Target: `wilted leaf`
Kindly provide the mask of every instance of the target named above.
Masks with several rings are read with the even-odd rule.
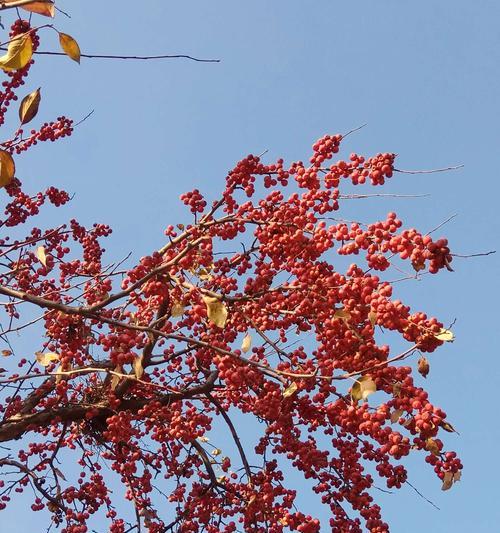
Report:
[[[227,318],[228,313],[225,304],[215,297],[203,296],[203,299],[207,307],[207,311],[208,319],[219,328],[224,328]]]
[[[443,491],[449,490],[452,487],[454,474],[452,472],[448,471],[444,473],[442,488]]]
[[[428,374],[430,370],[430,366],[428,361],[426,357],[422,356],[418,361],[418,371],[425,379]]]
[[[27,33],[23,33],[15,37],[9,42],[6,54],[0,58],[0,68],[7,72],[24,68],[30,61],[33,53],[31,36]]]
[[[293,382],[284,390],[283,395],[284,398],[287,398],[291,396],[297,391],[298,387],[296,383],[294,382]]]
[[[144,372],[144,369],[142,364],[143,358],[142,356],[138,357],[135,357],[134,361],[133,362],[133,367],[136,378],[139,379],[141,378]]]
[[[445,421],[442,421],[439,425],[441,428],[448,432],[454,433],[458,433],[453,426],[449,423]]]
[[[402,409],[398,409],[392,412],[390,419],[391,423],[395,423],[400,419],[404,412]]]
[[[353,400],[357,401],[361,400],[365,400],[373,393],[377,391],[376,385],[372,378],[366,375],[360,377],[353,385],[350,390],[351,396]]]
[[[440,332],[434,336],[439,340],[446,342],[453,342],[454,338],[455,338],[453,332],[449,330],[443,328]]]
[[[54,471],[57,476],[58,477],[65,481],[66,481],[66,479],[62,472],[57,468],[54,468]]]
[[[425,449],[433,454],[437,456],[440,454],[440,450],[438,445],[436,441],[432,438],[428,438],[426,441],[425,445]]]
[[[38,112],[40,102],[41,98],[40,88],[27,95],[23,100],[20,105],[19,110],[19,117],[22,124],[27,124],[35,117]]]
[[[243,339],[241,349],[243,353],[247,353],[250,349],[252,344],[252,338],[250,334],[251,333],[247,333]]]
[[[46,267],[46,254],[45,249],[43,246],[39,246],[36,251],[36,255],[38,259],[42,264],[42,265]]]
[[[4,150],[0,150],[0,188],[4,187],[10,183],[14,177],[15,173],[15,164],[13,159],[10,153]]]
[[[59,37],[60,43],[62,49],[70,58],[80,64],[81,53],[80,48],[77,42],[74,38],[67,34],[63,33],[59,33]]]
[[[55,378],[56,384],[60,382],[63,378],[63,370],[61,365],[59,365],[56,370],[55,374]]]
[[[377,316],[376,312],[372,311],[370,311],[368,315],[369,320],[372,326],[373,326],[376,324],[377,320]]]
[[[217,456],[221,454],[223,452],[220,449],[216,448],[214,449],[213,449],[211,453],[213,456]]]
[[[55,353],[51,352],[44,353],[42,352],[36,352],[36,356],[37,362],[41,365],[45,367],[49,366],[52,362],[59,360],[59,355]]]
[[[55,15],[55,8],[54,3],[49,0],[45,2],[41,1],[35,1],[25,5],[21,6],[23,10],[24,9],[30,12],[36,13],[42,15],[53,18]]]
[[[113,373],[110,385],[111,390],[115,390],[119,383],[121,379],[121,376],[114,374]],[[118,366],[115,367],[114,372],[121,374],[122,372],[122,367],[118,365]]]
[[[454,482],[462,480],[461,479],[461,477],[462,473],[463,472],[459,471],[455,473],[454,472],[453,480]]]
[[[182,316],[184,314],[185,308],[180,302],[174,302],[171,309],[171,317],[173,317],[173,318]]]
[[[351,316],[349,312],[342,308],[335,311],[334,316],[334,318],[338,318],[344,320],[346,320],[350,318]]]
[[[209,438],[205,436],[200,436],[202,437],[198,437],[197,441],[198,440],[201,442],[205,443],[209,441]]]
[[[7,357],[11,355],[12,355],[12,351],[6,349],[1,351],[2,356]]]
[[[402,384],[399,382],[397,382],[393,384],[393,396],[395,397],[399,397],[401,392]]]

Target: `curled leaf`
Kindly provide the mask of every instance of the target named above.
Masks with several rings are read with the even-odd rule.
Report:
[[[428,359],[424,356],[422,356],[418,361],[418,371],[425,379],[428,374],[430,370],[430,367]]]
[[[217,456],[221,454],[223,452],[220,449],[216,448],[214,449],[213,449],[211,453],[213,456]]]
[[[114,391],[118,385],[121,380],[121,376],[116,374],[121,374],[123,369],[120,365],[117,365],[114,369],[114,374],[112,374],[112,377],[110,385],[111,390]]]
[[[142,356],[138,357],[135,357],[133,364],[134,373],[137,379],[141,378],[144,372],[144,369],[142,364],[143,358]]]
[[[373,311],[370,311],[368,315],[369,320],[372,326],[376,326],[375,325],[377,321],[377,313]]]
[[[343,320],[347,320],[351,317],[350,313],[343,308],[335,311],[334,316],[334,318],[338,318]]]
[[[296,383],[294,382],[293,382],[284,390],[283,395],[284,398],[287,398],[291,396],[297,391],[298,387]]]
[[[43,246],[39,246],[36,251],[36,255],[38,259],[42,264],[42,265],[46,267],[46,254],[45,249]]]
[[[203,299],[207,307],[207,313],[209,321],[215,325],[220,328],[224,328],[225,324],[226,324],[228,312],[225,304],[215,297],[203,296]]]
[[[55,353],[51,352],[44,353],[42,352],[36,352],[36,356],[37,362],[41,365],[45,367],[49,366],[52,362],[59,360],[59,355]]]
[[[182,316],[184,314],[185,308],[180,302],[174,302],[171,309],[171,317],[175,318],[178,317]]]
[[[439,456],[440,453],[440,449],[437,443],[434,439],[430,438],[429,437],[426,441],[425,445],[425,449],[430,452],[434,455]]]
[[[404,412],[402,409],[398,409],[392,412],[390,419],[391,423],[393,424],[395,423],[400,419]]]
[[[13,159],[10,153],[4,150],[0,150],[0,188],[4,187],[10,183],[14,177],[15,173],[15,164]]]
[[[252,344],[252,338],[250,334],[251,333],[247,333],[243,339],[241,349],[243,353],[247,353],[250,349]]]
[[[49,17],[54,18],[55,14],[55,8],[54,3],[50,0],[44,1],[33,1],[20,7],[25,10],[34,13]]]
[[[11,355],[12,355],[12,351],[6,349],[1,351],[2,356],[7,357]]]
[[[80,47],[75,39],[69,35],[64,33],[59,33],[59,37],[60,43],[62,49],[70,58],[80,64],[81,54]]]
[[[0,68],[7,72],[24,68],[31,60],[33,52],[31,36],[26,32],[15,37],[9,42],[6,54],[0,58]]]
[[[353,385],[350,390],[351,397],[354,401],[365,400],[372,394],[377,391],[376,384],[370,376],[366,375],[360,377]]]
[[[449,423],[445,421],[442,421],[439,425],[441,428],[448,432],[453,433],[458,433],[453,426]]]
[[[38,88],[23,99],[19,108],[19,117],[22,124],[27,124],[35,117],[38,112],[40,102],[41,98],[40,88]]]
[[[454,474],[452,472],[448,471],[444,473],[443,483],[441,487],[443,491],[449,490],[452,487]]]
[[[455,337],[454,336],[453,332],[449,330],[443,328],[440,332],[434,336],[439,340],[443,341],[444,342],[453,342]]]

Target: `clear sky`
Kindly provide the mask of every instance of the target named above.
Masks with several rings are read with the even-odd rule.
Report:
[[[313,141],[326,133],[345,132],[366,122],[367,126],[347,140],[344,153],[397,152],[399,168],[423,169],[465,164],[463,171],[426,175],[396,175],[386,192],[431,195],[421,199],[374,199],[351,206],[351,216],[373,220],[394,209],[407,223],[427,231],[457,212],[458,216],[442,229],[456,252],[466,254],[499,249],[499,193],[500,49],[498,0],[465,1],[461,0],[358,0],[347,2],[324,0],[182,1],[147,0],[140,2],[59,0],[59,5],[73,18],[57,17],[56,27],[75,36],[86,53],[135,54],[182,53],[221,60],[220,64],[202,64],[180,59],[154,62],[83,60],[81,66],[59,57],[40,58],[30,82],[33,89],[41,85],[44,97],[39,117],[45,121],[64,113],[78,120],[94,108],[95,114],[77,129],[72,139],[35,149],[19,161],[18,174],[26,184],[49,183],[63,187],[76,195],[70,207],[52,211],[46,223],[57,223],[74,216],[85,222],[108,222],[116,230],[108,246],[111,257],[120,257],[131,251],[138,257],[159,247],[165,226],[187,219],[178,194],[196,187],[213,195],[221,189],[226,171],[243,155],[268,151],[269,161],[280,156],[295,160],[306,157]],[[498,335],[499,255],[454,261],[454,271],[397,288],[410,303],[455,324],[456,341],[431,356],[431,372],[426,384],[434,402],[444,408],[461,435],[449,435],[446,445],[460,453],[465,468],[462,480],[446,493],[421,457],[411,463],[411,482],[440,508],[439,512],[409,488],[381,497],[387,519],[396,533],[496,532],[500,518],[498,496],[500,423],[498,414],[499,350]],[[37,531],[41,520],[19,504],[0,517],[10,531]],[[56,37],[48,34],[43,49],[56,49]],[[303,494],[302,498],[314,511],[315,500]]]

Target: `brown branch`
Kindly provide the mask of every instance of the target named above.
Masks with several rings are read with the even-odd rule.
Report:
[[[96,416],[108,417],[116,412],[127,411],[136,412],[150,403],[151,399],[130,399],[122,401],[118,407],[113,409],[106,403],[98,404],[66,406],[58,409],[54,408],[34,413],[23,415],[16,415],[0,424],[0,443],[21,438],[24,433],[49,425],[55,421],[67,423],[79,421],[85,418],[86,413],[91,409],[98,411]],[[186,399],[209,392],[213,388],[219,372],[213,371],[205,383],[179,392],[166,394],[155,398],[161,405],[166,406],[172,402]]]

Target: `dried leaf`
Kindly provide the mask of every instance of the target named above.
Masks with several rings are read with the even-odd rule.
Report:
[[[220,449],[216,448],[214,449],[213,449],[211,453],[213,456],[217,456],[221,454],[223,452]]]
[[[457,471],[459,472],[454,473],[453,480],[455,482],[462,480],[461,479],[462,472],[461,471]]]
[[[200,436],[202,437],[198,437],[197,441],[198,439],[199,441],[204,443],[209,442],[209,438],[205,436]]]
[[[455,337],[454,336],[453,332],[449,330],[443,328],[440,332],[434,336],[439,340],[443,341],[444,342],[453,342]]]
[[[12,351],[6,349],[1,351],[2,356],[7,357],[11,355],[12,355]]]
[[[4,150],[0,150],[0,188],[4,187],[10,183],[14,177],[15,173],[15,164],[13,159],[10,153]]]
[[[395,397],[399,397],[401,392],[402,385],[401,382],[397,382],[393,384],[393,396]]]
[[[372,393],[376,392],[377,388],[375,383],[371,377],[367,375],[360,377],[353,385],[350,390],[350,393],[353,400],[357,401],[362,400],[366,400]]]
[[[32,57],[33,52],[31,36],[26,32],[15,37],[9,42],[6,54],[0,58],[0,68],[7,72],[21,69],[28,65]]]
[[[180,302],[174,302],[171,309],[171,317],[175,318],[178,317],[182,316],[184,314],[185,308]]]
[[[22,101],[19,108],[19,117],[22,124],[27,124],[37,115],[41,98],[40,88],[37,89],[25,97]]]
[[[296,383],[294,382],[293,382],[284,390],[283,395],[284,398],[287,398],[293,395],[297,391],[298,387]]]
[[[54,3],[50,0],[45,1],[35,1],[25,5],[20,6],[27,11],[49,17],[54,18],[55,14],[55,8]]]
[[[139,379],[141,378],[144,372],[144,369],[142,364],[143,358],[142,356],[138,357],[135,357],[134,361],[133,362],[133,367],[136,378]]]
[[[54,468],[54,471],[57,476],[58,477],[65,481],[66,481],[66,479],[62,472],[57,468]]]
[[[56,384],[60,382],[63,378],[63,373],[62,365],[59,365],[56,370],[55,373],[55,378]]]
[[[424,356],[422,356],[418,361],[418,371],[425,379],[428,374],[430,370],[430,367],[428,359]]]
[[[225,324],[226,324],[228,312],[225,304],[215,297],[203,296],[203,299],[207,307],[207,312],[209,321],[215,325],[220,328],[224,328]]]
[[[39,246],[36,251],[36,255],[38,259],[42,264],[42,265],[46,267],[46,254],[45,249],[43,246]]]
[[[55,353],[51,352],[44,353],[42,352],[36,352],[36,356],[37,362],[41,365],[45,367],[49,366],[52,362],[59,360],[59,355]]]
[[[392,424],[396,423],[400,419],[404,412],[404,410],[402,409],[396,409],[391,415],[390,420]]]
[[[251,333],[247,333],[243,339],[241,349],[243,353],[247,353],[250,349],[252,344],[252,338],[250,334]]]
[[[376,326],[375,325],[377,321],[377,316],[376,312],[372,311],[370,311],[368,315],[369,320],[372,326]]]
[[[80,48],[77,42],[74,38],[67,34],[63,33],[59,33],[59,37],[60,43],[62,49],[70,58],[80,64],[81,53]]]
[[[334,318],[338,318],[343,320],[347,320],[350,319],[351,316],[349,312],[342,308],[335,311],[334,316]]]
[[[425,449],[433,454],[437,456],[439,456],[440,452],[439,446],[435,440],[429,437],[426,441],[425,445]]]
[[[453,426],[449,423],[445,421],[441,421],[443,422],[440,422],[439,426],[446,431],[452,433],[458,433]]]
[[[121,380],[121,376],[118,375],[113,373],[110,385],[111,390],[114,391],[118,385]],[[122,368],[122,367],[118,365],[114,368],[114,372],[121,374],[123,369]]]
[[[442,488],[443,491],[449,490],[452,487],[454,474],[452,472],[448,471],[444,473]]]

